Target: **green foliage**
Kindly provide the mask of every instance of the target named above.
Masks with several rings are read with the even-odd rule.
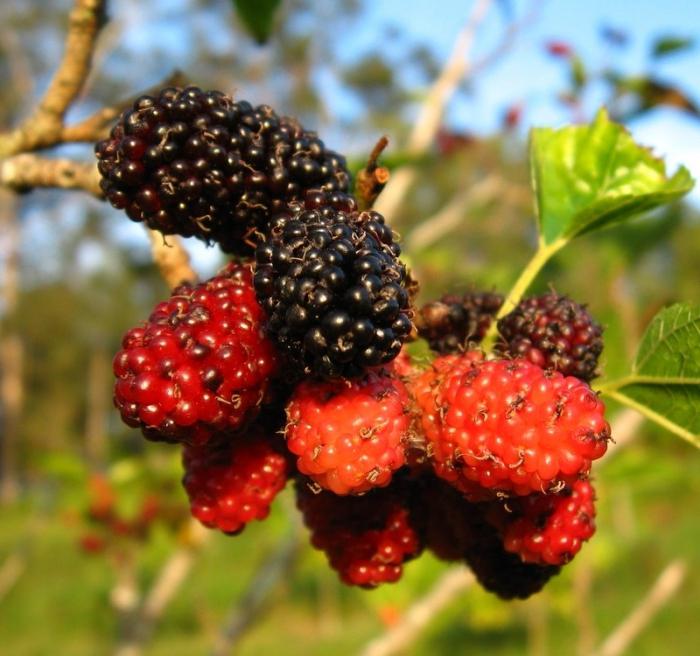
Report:
[[[530,145],[532,179],[536,197],[536,214],[542,241],[547,245],[614,224],[682,197],[692,189],[693,182],[687,170],[683,166],[670,178],[666,175],[664,163],[635,142],[623,127],[610,121],[606,112],[601,110],[592,124],[583,126],[571,126],[557,130],[542,128],[533,130]]]
[[[630,375],[602,387],[611,397],[642,412],[648,417],[700,448],[700,307],[686,304],[677,304],[658,313],[649,326],[642,340]]]
[[[673,35],[669,35],[660,37],[653,42],[651,50],[652,57],[657,58],[687,50],[693,47],[695,43],[694,39],[685,37],[681,37]]]
[[[269,38],[273,29],[276,12],[281,3],[281,0],[233,0],[237,13],[242,23],[253,38],[260,44],[264,44]]]

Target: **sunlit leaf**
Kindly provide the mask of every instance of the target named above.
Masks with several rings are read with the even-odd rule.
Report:
[[[631,374],[623,379],[602,387],[602,391],[621,402],[636,409],[669,430],[700,447],[700,306],[677,304],[658,313],[649,326],[641,342]]]
[[[570,240],[578,235],[624,221],[638,214],[680,198],[693,188],[693,179],[683,166],[670,178],[666,175],[664,163],[645,148],[636,144],[624,127],[611,121],[605,111],[601,110],[591,125],[570,126],[557,130],[546,128],[534,129],[531,134],[530,149],[531,173],[535,190],[536,214],[542,240],[546,245],[561,240]]]

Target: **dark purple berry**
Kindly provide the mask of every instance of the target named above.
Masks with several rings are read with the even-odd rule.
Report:
[[[498,329],[500,334],[499,349],[513,357],[523,357],[543,368],[551,368],[569,376],[574,376],[588,382],[597,375],[598,360],[603,348],[602,329],[585,308],[566,297],[551,293],[521,301],[514,311],[499,320]]]
[[[278,214],[271,222],[256,251],[256,271],[254,281],[259,301],[269,315],[268,331],[288,358],[306,373],[326,378],[358,376],[368,367],[384,364],[395,358],[411,331],[407,271],[398,258],[400,250],[382,216],[375,212],[357,212],[354,200],[345,194],[313,192],[306,195],[305,203],[292,203],[286,212]]]
[[[348,191],[349,176],[344,158],[326,148],[313,132],[308,132],[294,119],[278,116],[268,105],[253,107],[245,101],[236,101],[219,91],[203,91],[196,87],[162,89],[157,97],[144,96],[122,115],[109,137],[95,145],[102,190],[112,205],[127,212],[128,217],[163,233],[197,237],[209,243],[216,242],[227,252],[246,253],[253,248],[255,230],[264,229],[270,216],[311,189],[330,191]]]

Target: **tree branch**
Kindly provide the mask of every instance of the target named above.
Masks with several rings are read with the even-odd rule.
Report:
[[[629,646],[648,625],[662,608],[676,595],[687,574],[687,566],[683,560],[675,560],[666,566],[646,595],[615,630],[608,637],[592,656],[619,656],[627,651]]]
[[[469,68],[467,56],[471,48],[477,31],[484,19],[491,5],[493,0],[477,0],[465,25],[455,41],[451,54],[428,92],[407,142],[406,149],[410,155],[418,156],[426,152],[434,140],[439,128],[446,105]],[[418,173],[413,166],[404,166],[394,173],[375,203],[375,209],[384,215],[387,220],[395,223],[395,214]]]
[[[134,609],[127,634],[122,637],[115,651],[115,656],[139,656],[151,635],[156,624],[188,575],[197,556],[212,534],[194,519],[188,523],[186,543],[176,549],[163,566],[142,604]]]
[[[399,623],[392,627],[383,635],[373,640],[360,652],[361,656],[389,656],[409,647],[434,618],[455,599],[473,585],[475,579],[472,573],[464,567],[452,567],[446,571],[429,592],[413,604],[407,611]]]
[[[36,188],[46,188],[77,189],[85,191],[98,198],[103,197],[99,184],[99,174],[95,164],[83,163],[68,159],[50,159],[27,153],[22,154],[0,161],[0,184],[17,192],[24,192]]]
[[[173,235],[165,236],[156,231],[148,230],[151,246],[152,256],[163,278],[171,289],[185,283],[196,284],[198,276],[191,266],[189,255],[179,237]]]
[[[455,195],[452,200],[434,215],[421,223],[406,237],[405,242],[406,250],[410,252],[429,246],[457,227],[462,221],[469,208],[479,204],[486,203],[498,196],[505,182],[497,175],[489,175]]]
[[[176,70],[159,83],[135,95],[130,96],[112,106],[103,108],[74,125],[66,126],[61,131],[60,142],[95,142],[107,137],[112,124],[123,111],[131,107],[137,97],[156,94],[165,87],[174,86],[184,86],[187,81],[185,76],[180,70]]]
[[[428,92],[408,141],[406,149],[410,155],[417,157],[425,153],[435,139],[446,107],[461,80],[470,77],[495,61],[511,47],[518,33],[535,15],[535,9],[531,10],[523,20],[512,23],[497,46],[482,59],[472,66],[468,56],[478,30],[492,4],[491,0],[478,0],[465,26],[455,42],[453,49],[440,74]],[[396,215],[409,189],[414,183],[417,176],[417,168],[409,165],[392,172],[391,178],[374,205],[375,209],[384,215],[388,221],[398,224]],[[543,0],[533,0],[537,9]]]
[[[299,551],[300,544],[299,537],[299,519],[295,518],[293,529],[288,537],[281,546],[266,558],[251,581],[247,589],[233,608],[212,652],[212,656],[224,656],[231,654],[236,644],[248,628],[254,623],[266,606],[272,593],[280,582],[290,573],[296,561]]]
[[[69,17],[69,26],[63,58],[42,99],[32,114],[15,130],[0,136],[0,157],[6,157],[22,152],[30,151],[56,144],[60,140],[65,113],[80,92],[89,73],[92,58],[98,34],[105,20],[105,0],[76,0]]]

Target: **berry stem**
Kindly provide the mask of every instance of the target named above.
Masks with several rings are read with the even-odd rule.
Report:
[[[636,401],[623,393],[608,388],[598,391],[604,396],[641,413],[645,417],[663,428],[685,440],[697,448],[700,444],[698,440],[698,436],[689,431],[645,405]]]
[[[546,263],[568,242],[564,239],[559,239],[547,245],[541,240],[535,253],[524,269],[504,300],[496,316],[492,322],[482,342],[482,348],[485,353],[489,353],[493,350],[498,334],[497,321],[511,312],[518,304],[523,296]]]

